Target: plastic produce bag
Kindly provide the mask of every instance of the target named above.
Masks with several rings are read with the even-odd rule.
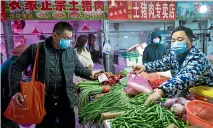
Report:
[[[139,75],[141,75],[146,79],[147,79],[149,83],[153,89],[157,88],[163,83],[169,79],[169,78],[162,76],[157,73],[149,73],[143,72]]]
[[[105,43],[104,47],[103,48],[103,53],[108,54],[110,54],[111,50],[111,47],[109,43]]]
[[[142,76],[138,74],[139,75],[135,75],[131,73],[130,73],[128,78],[128,82],[126,90],[126,92],[130,89],[128,88],[132,88],[135,92],[142,93],[149,93],[153,91],[153,90],[146,78],[145,78]]]
[[[132,88],[126,88],[126,93],[132,95],[136,95],[140,93],[138,92]]]

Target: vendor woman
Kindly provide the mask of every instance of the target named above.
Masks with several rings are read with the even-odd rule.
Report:
[[[147,63],[141,66],[136,66],[134,69],[135,73],[140,73],[144,71],[149,72],[157,72],[171,70],[172,78],[160,85],[158,89],[155,90],[153,94],[150,95],[145,103],[149,103],[150,101],[154,101],[159,99],[163,96],[168,97],[172,97],[181,96],[185,95],[188,91],[190,87],[198,85],[206,85],[213,86],[213,68],[210,62],[209,61],[202,52],[199,51],[196,47],[192,46],[193,40],[195,37],[191,29],[184,26],[178,26],[172,33],[171,51],[170,54],[162,59],[154,61],[154,62]]]

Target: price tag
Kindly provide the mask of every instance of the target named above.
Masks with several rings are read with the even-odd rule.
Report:
[[[102,83],[106,81],[108,81],[108,79],[104,73],[102,75],[98,76],[98,79],[100,83]]]

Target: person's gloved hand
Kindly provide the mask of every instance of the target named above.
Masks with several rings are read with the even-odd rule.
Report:
[[[147,99],[144,104],[147,105],[155,101],[160,99],[164,94],[163,90],[159,89],[155,89],[153,94],[150,95]]]
[[[140,66],[134,66],[133,69],[133,73],[137,74],[141,74],[139,73],[146,71],[146,69],[144,65]]]

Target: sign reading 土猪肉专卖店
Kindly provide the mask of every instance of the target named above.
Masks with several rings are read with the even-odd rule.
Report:
[[[177,20],[181,20],[194,19],[192,20],[201,19],[213,19],[213,0],[212,2],[210,1],[202,2],[198,2],[194,1],[196,2],[178,2],[177,5]],[[203,4],[204,5],[207,7],[207,9],[205,13],[205,8],[203,8],[204,10],[201,9]],[[201,12],[204,11],[203,13]]]
[[[83,0],[85,1],[79,0],[57,0],[53,1],[47,0],[24,0],[18,1],[15,0],[11,1],[6,1],[6,19],[10,19],[13,20],[17,19],[30,20],[51,20],[55,19],[66,20],[92,20],[92,19],[96,20],[107,19],[108,17],[108,9],[107,2],[104,0],[92,1],[94,0]]]
[[[138,1],[115,1],[115,5],[112,6],[111,1],[108,2],[108,19],[111,20],[176,20],[176,2],[164,1],[142,1],[136,0]]]

